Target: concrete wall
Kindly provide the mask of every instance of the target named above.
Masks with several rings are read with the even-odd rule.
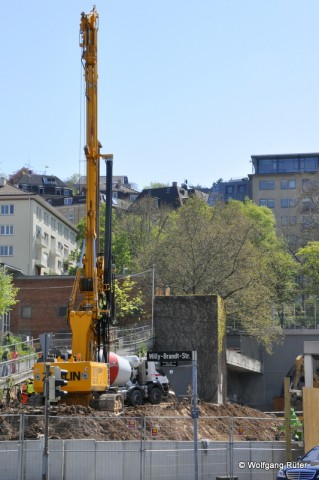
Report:
[[[308,329],[285,330],[283,340],[273,347],[272,355],[266,352],[262,349],[263,374],[231,372],[228,376],[228,390],[229,394],[238,393],[238,400],[252,407],[265,411],[271,411],[273,408],[273,398],[280,396],[283,385],[284,378],[294,363],[296,357],[304,352],[304,341],[319,341],[319,331]]]
[[[198,394],[202,400],[220,403],[226,401],[226,359],[225,326],[226,318],[224,305],[221,299],[213,294],[208,296],[156,296],[154,303],[154,316],[155,340],[154,351],[185,351],[196,350],[198,357]]]

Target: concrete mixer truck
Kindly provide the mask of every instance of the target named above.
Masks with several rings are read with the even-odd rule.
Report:
[[[145,358],[141,358],[137,356],[120,356],[110,351],[109,357],[110,385],[123,395],[124,401],[129,405],[134,406],[141,405],[144,401],[148,401],[153,404],[159,404],[162,400],[167,398],[169,390],[169,383],[167,378],[161,368],[159,363],[150,361]]]

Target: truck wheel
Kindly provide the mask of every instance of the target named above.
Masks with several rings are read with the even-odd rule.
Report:
[[[149,392],[149,401],[153,404],[160,404],[162,400],[162,391],[161,389],[157,387],[153,387]]]
[[[130,405],[135,406],[140,406],[143,402],[143,396],[140,390],[136,389],[135,389],[131,391],[129,397],[129,401]]]

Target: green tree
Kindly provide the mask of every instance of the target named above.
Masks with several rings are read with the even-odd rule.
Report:
[[[301,274],[305,277],[306,281],[304,283],[304,291],[308,294],[312,295],[317,296],[319,295],[319,242],[316,241],[309,242],[305,247],[299,249],[296,254],[299,259],[301,263],[300,268]]]
[[[136,283],[130,277],[126,277],[123,281],[116,280],[114,285],[115,289],[115,316],[117,324],[121,326],[126,326],[132,323],[136,323],[140,321],[141,317],[144,313],[143,308],[142,309],[144,303],[142,297],[142,293],[140,289],[137,289]]]
[[[229,320],[247,332],[263,341],[266,346],[270,346],[280,333],[279,322],[275,324],[273,312],[274,307],[283,307],[293,297],[293,260],[284,250],[276,235],[274,218],[270,210],[259,207],[250,202],[231,201],[227,204],[220,204],[215,207],[211,207],[194,197],[177,211],[171,213],[165,227],[159,236],[143,249],[143,256],[139,260],[141,267],[145,268],[155,264],[159,282],[164,286],[170,286],[172,294],[219,294],[226,302]],[[281,281],[282,287],[278,289]]]
[[[169,187],[169,183],[153,182],[151,182],[149,186],[145,186],[144,185],[143,190],[148,189],[162,188]]]
[[[80,174],[76,173],[73,173],[69,178],[65,180],[65,182],[72,191],[75,196],[78,192],[78,188],[76,187],[76,183],[77,183],[80,177]]]
[[[19,290],[13,286],[13,277],[5,271],[5,268],[0,268],[0,315],[3,315],[9,311],[13,305],[15,305],[18,301],[16,297]]]

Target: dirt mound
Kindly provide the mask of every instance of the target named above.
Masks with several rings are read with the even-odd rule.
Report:
[[[147,440],[151,439],[162,440],[193,440],[193,424],[191,403],[187,401],[179,402],[173,397],[160,405],[145,404],[139,407],[126,407],[123,413],[117,416],[109,412],[102,412],[76,405],[70,406],[61,404],[50,408],[49,438],[54,439],[71,439],[90,438],[98,440],[139,440],[142,436]],[[218,405],[209,403],[199,402],[198,439],[229,441],[230,437],[234,440],[273,440],[284,439],[284,434],[282,430],[282,420],[249,407],[233,404]],[[2,407],[0,421],[0,440],[15,440],[19,439],[20,419],[20,414],[24,413],[25,433],[24,438],[29,439],[36,439],[44,434],[44,407],[33,407],[17,404],[10,406]]]

